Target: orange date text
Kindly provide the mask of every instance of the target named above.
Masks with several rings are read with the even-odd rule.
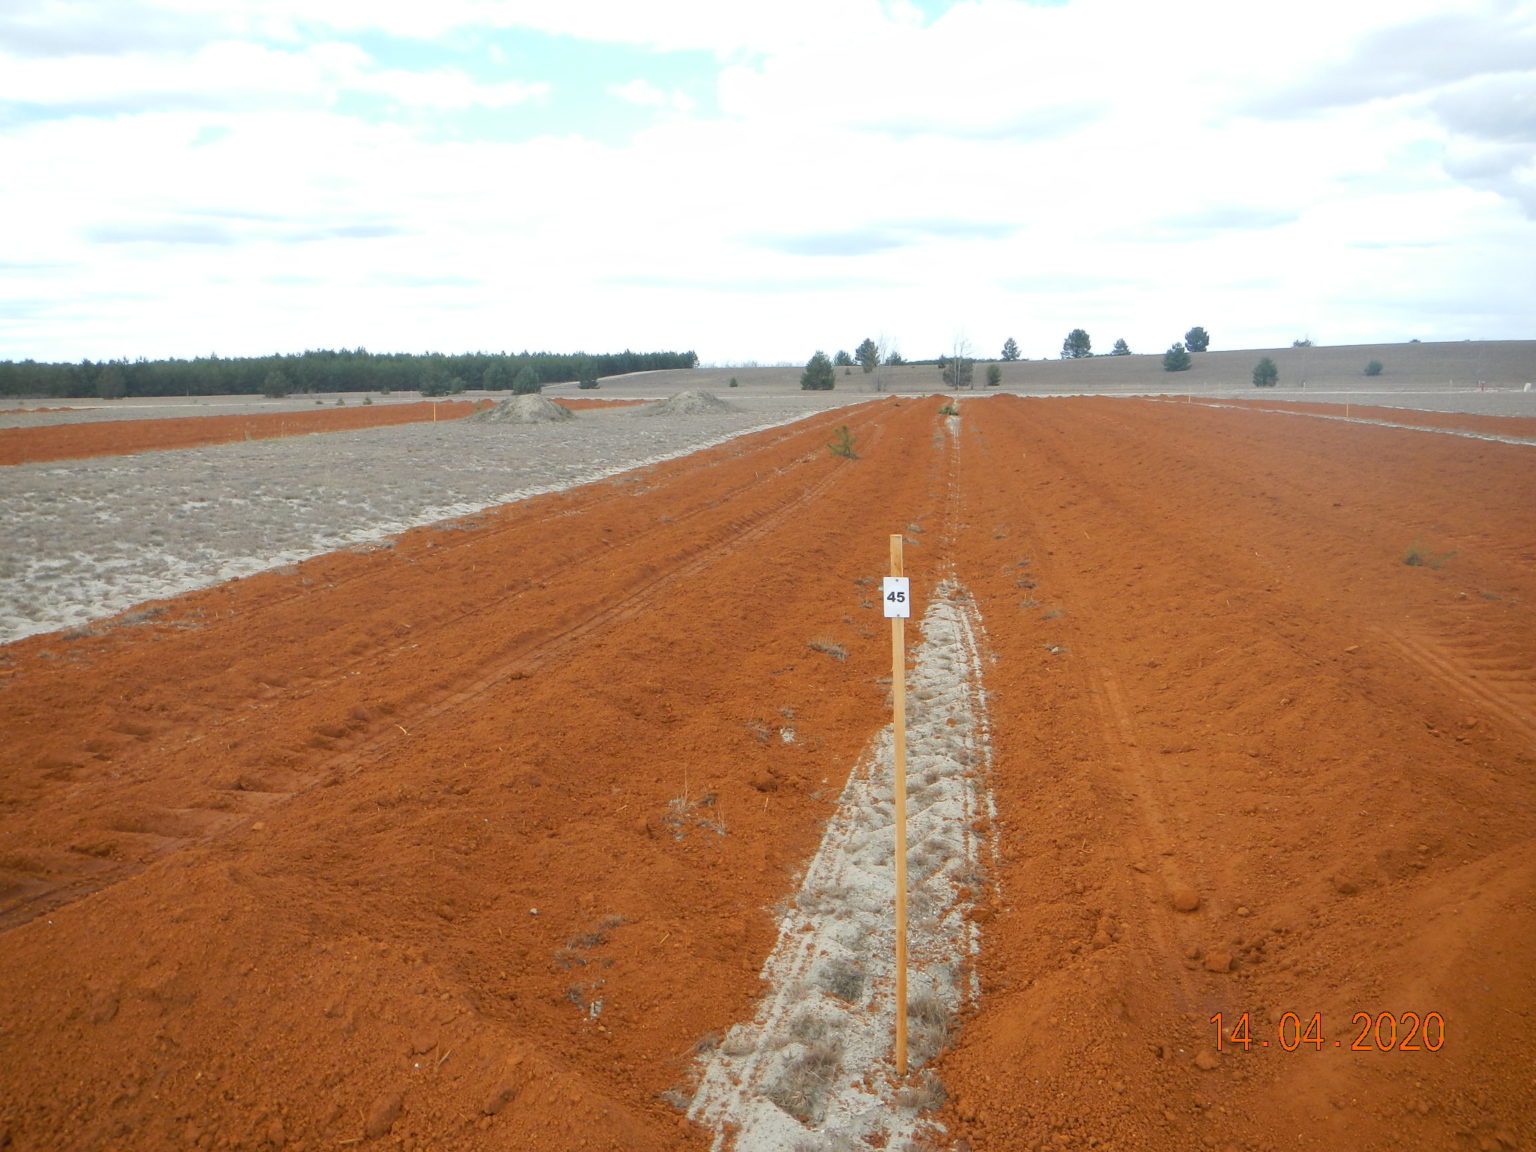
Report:
[[[1446,1024],[1441,1014],[1408,1012],[1354,1013],[1350,1034],[1332,1040],[1326,1035],[1321,1012],[1304,1017],[1294,1012],[1285,1012],[1272,1028],[1253,1023],[1250,1012],[1231,1017],[1218,1012],[1208,1022],[1215,1026],[1217,1050],[1238,1049],[1245,1051],[1275,1047],[1290,1052],[1306,1047],[1319,1052],[1325,1048],[1345,1049],[1357,1052],[1439,1052],[1446,1041]]]

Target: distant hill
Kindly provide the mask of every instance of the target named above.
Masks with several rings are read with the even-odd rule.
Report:
[[[1536,381],[1536,340],[1414,343],[1218,350],[1195,354],[1189,371],[1171,373],[1162,371],[1162,348],[1151,354],[1000,363],[1003,389],[1018,392],[1205,392],[1252,388],[1252,369],[1262,356],[1271,356],[1280,371],[1276,394],[1299,390],[1373,392],[1477,389],[1480,383],[1493,390],[1520,389],[1528,381]],[[787,368],[708,368],[650,372],[604,380],[603,388],[664,396],[681,388],[703,388],[727,394],[733,376],[743,389],[775,391],[798,388],[801,367]],[[924,365],[881,369],[887,388],[895,391],[944,390],[936,366]],[[855,366],[850,375],[837,375],[837,391],[872,392],[872,379]],[[1381,361],[1383,373],[1373,378],[1363,375],[1368,362]],[[978,370],[976,392],[983,392],[984,373]]]

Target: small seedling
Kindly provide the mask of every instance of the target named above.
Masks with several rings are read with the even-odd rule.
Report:
[[[1457,555],[1456,551],[1441,553],[1435,553],[1427,549],[1419,542],[1415,541],[1407,550],[1402,561],[1406,566],[1427,567],[1434,570],[1438,570],[1448,561]]]
[[[859,458],[854,451],[855,439],[850,432],[847,426],[843,425],[838,428],[836,432],[837,438],[828,444],[829,451],[833,455],[855,460]]]
[[[952,403],[946,403],[939,411],[938,415],[945,416],[959,416],[959,409]]]

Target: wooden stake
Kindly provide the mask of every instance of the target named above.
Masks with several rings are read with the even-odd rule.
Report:
[[[892,674],[893,716],[893,773],[895,816],[895,923],[896,949],[895,1013],[896,1021],[896,1071],[899,1078],[906,1077],[908,1058],[907,1022],[907,899],[905,667],[904,618],[897,616],[891,618],[893,651]],[[900,533],[890,536],[891,576],[903,577],[903,538]]]

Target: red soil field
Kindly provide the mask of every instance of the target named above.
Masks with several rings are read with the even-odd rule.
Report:
[[[261,439],[462,418],[488,405],[488,401],[447,401],[363,406],[241,416],[219,416],[115,421],[0,430],[0,465],[40,462],[194,447],[252,439]]]
[[[626,400],[616,400],[585,398],[573,398],[562,397],[555,398],[555,402],[573,411],[598,410],[642,405],[650,402],[645,400],[632,399]]]
[[[885,570],[888,533],[903,531],[916,600],[946,576],[969,587],[986,622],[999,860],[980,905],[982,998],[936,1065],[954,1149],[1497,1149],[1536,1141],[1536,608],[1536,476],[1528,448],[1257,412],[1145,401],[966,399],[951,433],[935,399],[873,401],[625,475],[166,602],[83,634],[35,637],[0,649],[0,1148],[707,1149],[676,1106],[699,1048],[751,1014],[775,921],[859,751],[887,720],[888,632],[866,590]],[[725,835],[667,824],[671,801],[708,802]],[[825,445],[843,423],[861,459],[833,459]],[[1247,1012],[1249,1049],[1215,1037],[1216,1012],[1229,1034]],[[800,736],[792,745],[759,737],[788,715]],[[1419,541],[1440,566],[1402,562]]]

